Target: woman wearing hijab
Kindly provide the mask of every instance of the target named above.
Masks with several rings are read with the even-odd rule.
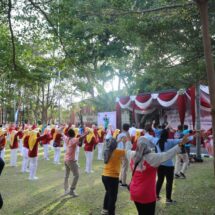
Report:
[[[124,158],[126,154],[126,150],[121,149],[117,149],[117,141],[113,138],[109,138],[106,143],[106,147],[104,151],[104,163],[105,163],[102,176],[102,181],[104,185],[106,191],[104,199],[103,208],[101,214],[106,215],[115,215],[115,205],[117,198],[118,191],[119,177],[121,166],[121,162],[123,157]],[[130,142],[130,138],[129,133],[127,137],[125,133],[124,136],[121,136],[120,143],[121,141],[125,144],[126,142],[127,146],[128,146]],[[131,149],[131,143],[130,145],[129,149],[130,147]]]
[[[130,196],[132,201],[134,201],[136,207],[139,215],[155,215],[156,195],[156,179],[157,167],[163,162],[175,156],[176,152],[180,152],[182,146],[188,141],[186,136],[174,147],[166,152],[157,153],[153,153],[149,147],[150,143],[147,139],[141,136],[138,140],[137,145],[136,151],[131,153],[131,157],[132,157],[130,165],[133,172],[132,175],[132,179],[130,185]]]
[[[97,143],[96,138],[92,129],[88,128],[86,129],[88,133],[84,140],[84,148],[86,160],[86,165],[85,172],[89,174],[92,173],[93,173],[92,167],[93,157],[93,152],[95,147]]]

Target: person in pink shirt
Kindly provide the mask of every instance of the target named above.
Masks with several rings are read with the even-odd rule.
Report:
[[[181,152],[181,147],[188,141],[187,136],[185,136],[179,144],[169,150],[165,152],[157,153],[153,153],[149,147],[150,143],[146,138],[142,137],[138,139],[136,151],[132,151],[130,165],[133,172],[131,182],[129,187],[130,189],[130,197],[132,201],[134,201],[136,207],[139,215],[155,215],[156,197],[156,179],[157,167],[163,162],[175,156],[177,152]]]
[[[76,135],[74,130],[73,129],[69,129],[68,132],[68,137],[66,141],[66,151],[64,159],[65,168],[65,172],[64,185],[65,194],[69,194],[72,197],[76,197],[78,196],[75,191],[76,187],[79,177],[79,172],[76,158],[75,157],[76,147],[81,144],[82,139],[88,134],[85,134],[78,138],[75,138]],[[73,174],[73,180],[69,190],[68,178],[69,180],[70,170]]]

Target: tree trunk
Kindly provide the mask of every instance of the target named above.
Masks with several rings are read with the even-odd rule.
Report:
[[[196,0],[198,6],[200,11],[200,17],[202,25],[203,42],[204,48],[204,52],[206,64],[207,74],[208,82],[209,86],[209,90],[211,106],[212,123],[213,137],[213,144],[214,150],[215,148],[215,137],[214,139],[215,131],[215,74],[214,70],[213,59],[211,49],[211,39],[209,33],[208,11],[208,1],[206,0]],[[214,151],[214,176],[215,174],[215,150]]]
[[[196,90],[195,96],[196,94],[195,103],[196,109],[195,107],[196,113],[196,155],[198,160],[202,159],[201,158],[201,131],[200,133],[201,128],[201,124],[200,117],[201,117],[200,112],[200,86],[198,82],[195,87],[195,92]]]

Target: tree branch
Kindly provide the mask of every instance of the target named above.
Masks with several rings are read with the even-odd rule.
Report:
[[[190,3],[182,4],[177,4],[164,6],[156,8],[141,10],[131,10],[115,9],[116,8],[112,9],[104,10],[103,11],[106,15],[117,16],[121,16],[131,14],[141,14],[141,15],[153,12],[161,11],[165,10],[176,9],[190,6],[197,5],[193,2],[188,2]],[[88,11],[89,12],[85,13],[86,15],[91,16],[99,16],[102,14],[90,12]],[[79,12],[83,15],[83,11],[76,11]]]
[[[33,0],[28,0],[34,8],[40,12],[45,18],[49,24],[52,28],[54,32],[58,38],[64,52],[68,57],[68,54],[66,50],[62,40],[61,37],[60,37],[57,29],[49,18],[45,11],[41,9],[41,7],[35,3],[34,4]]]
[[[7,15],[8,19],[9,27],[11,37],[12,47],[12,62],[14,71],[16,71],[17,67],[16,62],[16,51],[15,46],[14,35],[12,27],[11,19],[11,15],[12,5],[11,0],[8,0],[8,11]]]

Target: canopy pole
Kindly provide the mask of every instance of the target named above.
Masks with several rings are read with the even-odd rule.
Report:
[[[195,106],[196,106],[195,110],[196,114],[195,113],[196,117],[196,155],[197,161],[203,160],[201,158],[201,125],[200,116],[201,118],[200,109],[200,87],[199,83],[196,83],[195,88]]]

